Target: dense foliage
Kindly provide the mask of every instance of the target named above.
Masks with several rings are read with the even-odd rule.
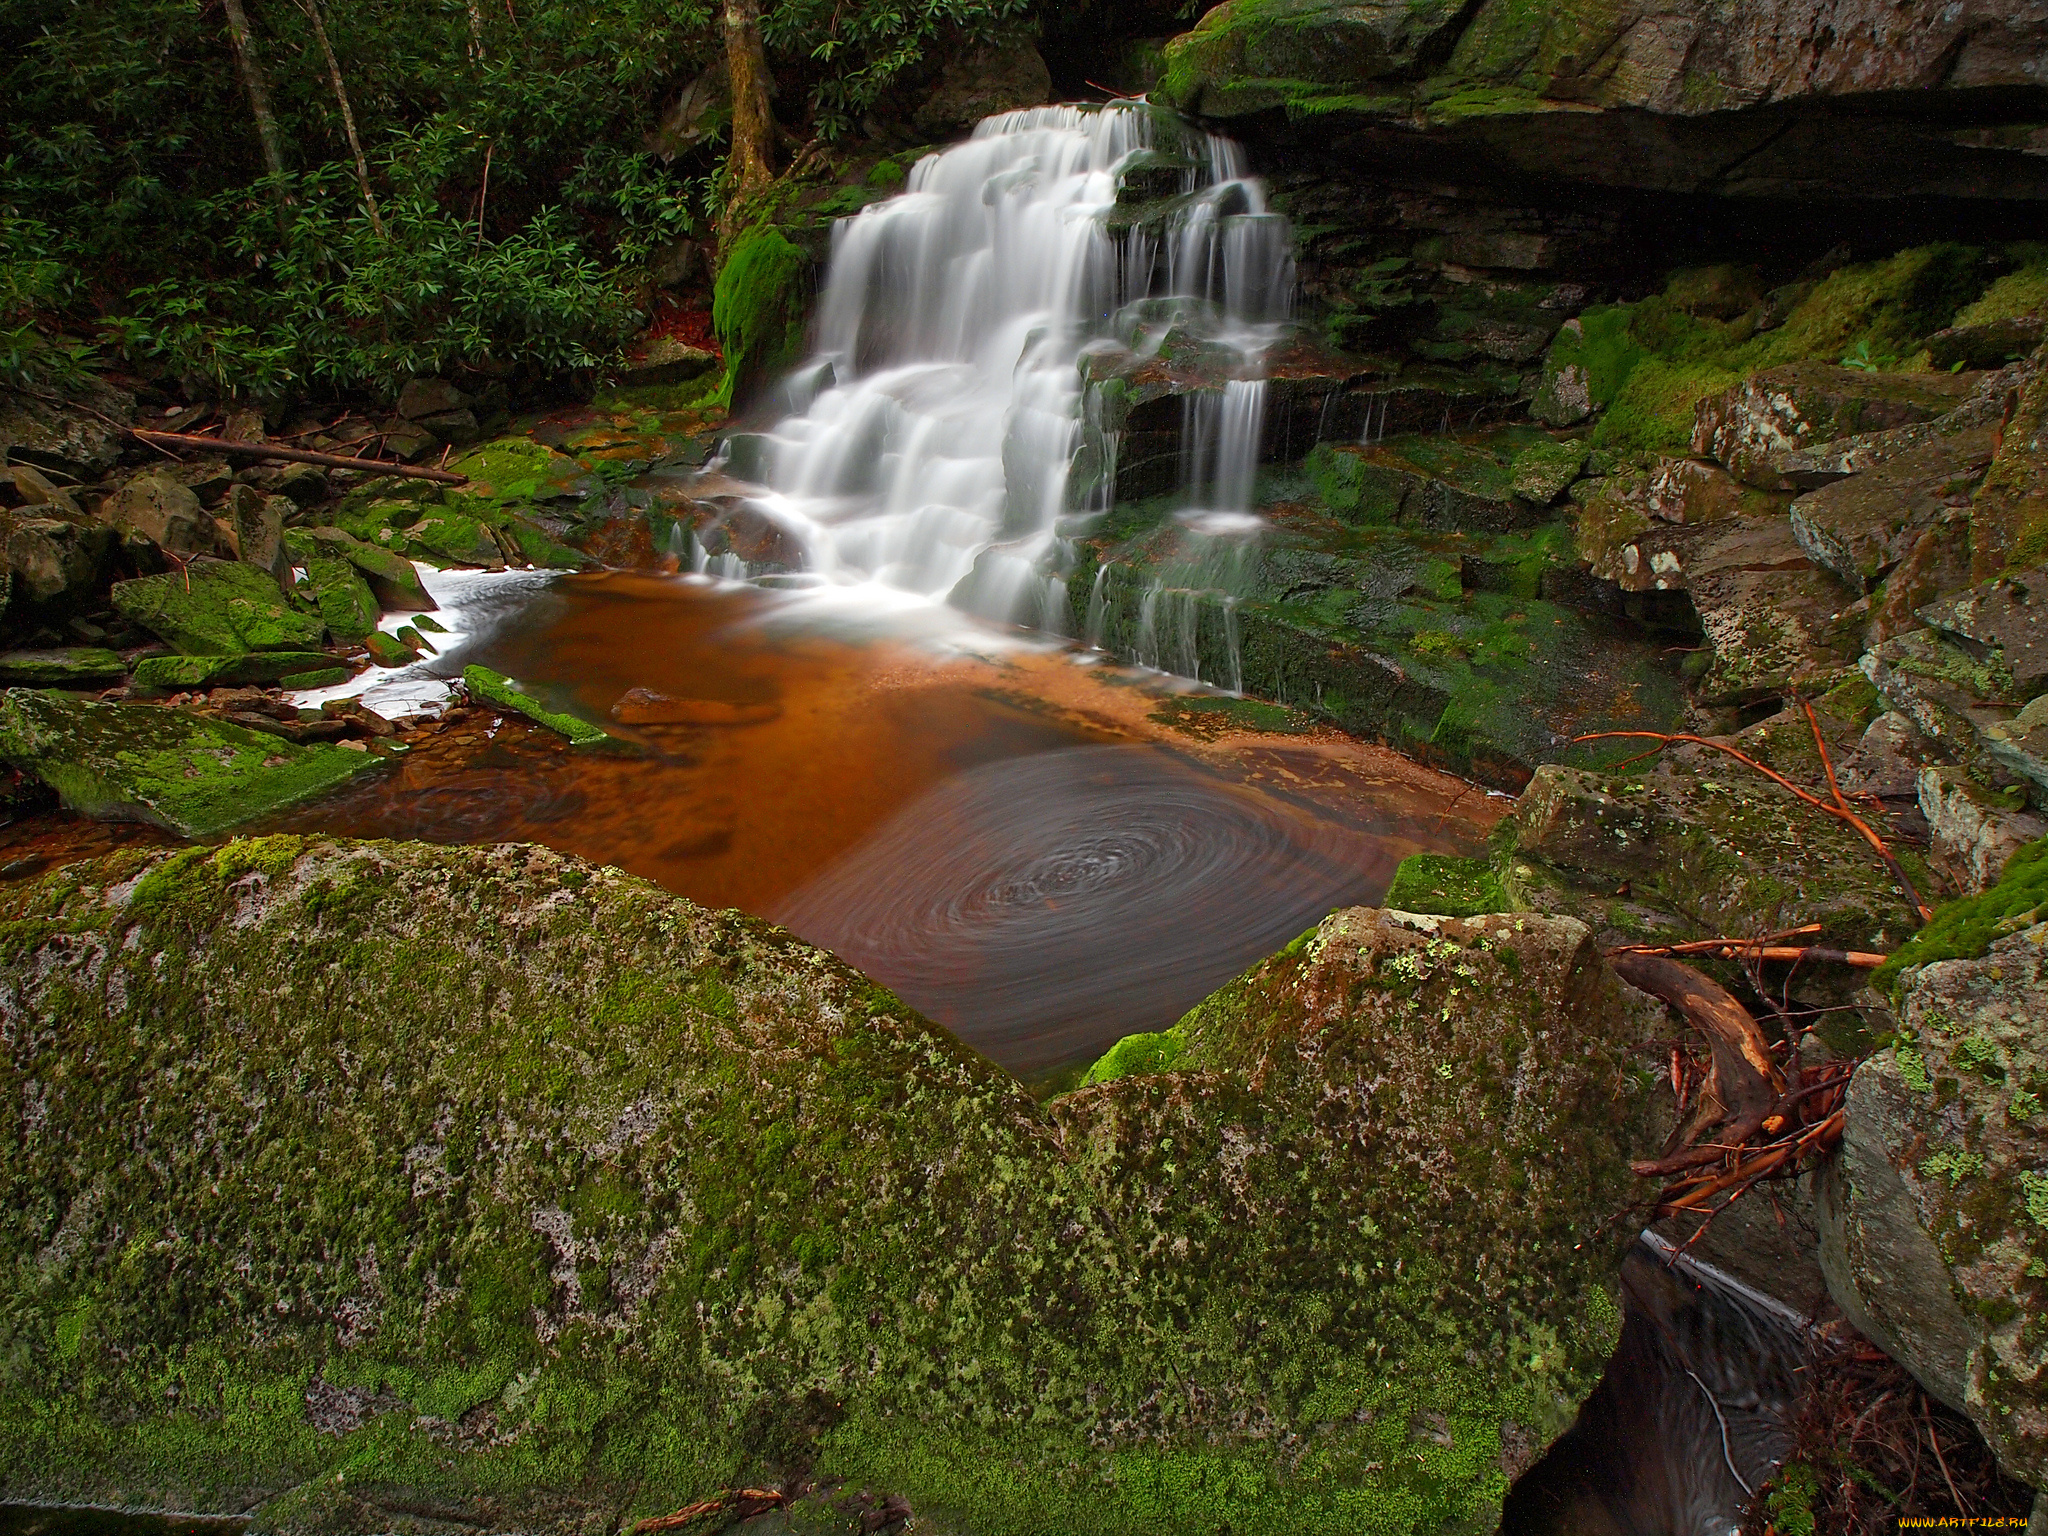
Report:
[[[724,125],[719,17],[709,0],[367,0],[316,14],[313,0],[245,0],[250,59],[270,100],[282,165],[268,173],[253,98],[220,0],[21,0],[0,12],[0,93],[9,101],[9,139],[0,163],[0,380],[55,381],[81,364],[80,335],[134,367],[182,377],[192,389],[267,397],[333,387],[388,390],[408,375],[458,368],[549,375],[599,361],[637,322],[628,273],[685,237],[706,235],[719,204]],[[782,0],[763,9],[780,125],[794,139],[843,136],[886,91],[928,70],[941,42],[981,32],[1024,7],[1024,0]],[[671,103],[708,102],[683,133],[659,131]],[[368,197],[358,178],[343,110],[351,112],[364,152]],[[335,57],[330,70],[315,21],[322,17]]]

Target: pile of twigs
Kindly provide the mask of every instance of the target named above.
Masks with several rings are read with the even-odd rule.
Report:
[[[1750,1505],[1741,1536],[1791,1536],[1791,1532],[1826,1532],[1833,1536],[1892,1536],[1901,1517],[1965,1517],[1985,1522],[2004,1516],[2023,1526],[2032,1495],[2023,1485],[2002,1477],[1988,1448],[1967,1420],[1931,1400],[1904,1369],[1839,1320],[1812,1331],[1808,1358],[1800,1373],[1805,1386],[1793,1423],[1794,1450]]]
[[[1669,946],[1621,946],[1608,955],[1621,978],[1675,1007],[1707,1041],[1711,1052],[1704,1067],[1679,1046],[1671,1049],[1670,1078],[1678,1109],[1676,1124],[1659,1157],[1631,1165],[1639,1176],[1667,1181],[1649,1203],[1655,1220],[1686,1214],[1701,1221],[1684,1246],[1691,1247],[1717,1215],[1767,1179],[1789,1179],[1828,1156],[1840,1142],[1845,1115],[1843,1102],[1856,1061],[1830,1061],[1786,1073],[1775,1046],[1740,1001],[1717,983],[1674,956],[1679,953],[1751,957],[1781,946],[1730,939],[1716,939]],[[1851,953],[1838,957],[1856,965],[1883,958]],[[1767,937],[1778,941],[1812,931],[1804,929]],[[1809,951],[1790,949],[1802,959]]]
[[[1843,1102],[1856,1062],[1834,1061],[1803,1068],[1775,1103],[1758,1129],[1742,1142],[1720,1141],[1692,1147],[1674,1156],[1632,1165],[1638,1176],[1671,1178],[1651,1201],[1655,1220],[1685,1213],[1704,1217],[1701,1227],[1765,1178],[1788,1178],[1830,1154],[1840,1142],[1845,1116]]]

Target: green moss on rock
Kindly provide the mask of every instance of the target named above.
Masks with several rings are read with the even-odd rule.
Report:
[[[289,674],[328,667],[334,659],[323,652],[260,652],[239,656],[148,656],[137,662],[132,680],[138,688],[167,690],[206,688],[224,684],[247,684],[277,682]]]
[[[0,684],[38,687],[103,688],[120,683],[127,674],[127,665],[117,653],[99,646],[0,653]]]
[[[1510,903],[1488,860],[1466,859],[1418,853],[1402,859],[1384,900],[1386,907],[1405,911],[1462,917],[1507,910]]]
[[[1088,1086],[1138,1074],[1169,1070],[1186,1051],[1186,1040],[1178,1029],[1164,1031],[1141,1033],[1123,1037],[1088,1068],[1080,1086]]]
[[[324,640],[322,621],[291,608],[271,576],[246,563],[199,559],[183,571],[119,582],[112,587],[112,603],[123,615],[187,654],[233,656],[252,651],[313,650]]]
[[[728,405],[741,401],[771,377],[794,364],[800,356],[810,294],[811,259],[773,226],[758,226],[739,237],[719,270],[714,290],[713,321],[727,366],[719,403]]]
[[[1982,957],[1992,940],[2034,922],[2048,920],[2042,909],[2048,908],[2048,839],[2021,847],[2009,860],[1999,882],[1984,892],[1942,905],[1930,922],[1904,943],[1871,976],[1872,985],[1886,991],[1895,988],[1907,968],[1949,959]]]
[[[503,675],[488,668],[473,664],[464,668],[463,679],[472,696],[520,714],[564,736],[576,747],[614,745],[615,738],[601,728],[577,717],[553,710]]]
[[[382,768],[383,758],[328,746],[296,746],[269,735],[163,708],[83,702],[58,693],[13,689],[0,696],[0,757],[56,789],[67,808],[99,819],[143,821],[186,836],[206,837],[326,793],[364,773]]]
[[[923,1520],[991,1535],[1489,1529],[1509,1480],[1569,1421],[1612,1345],[1613,1208],[1628,1200],[1653,1092],[1630,1015],[1582,924],[1535,917],[1429,921],[1343,912],[1190,1014],[1178,1069],[1095,1084],[1039,1108],[1017,1083],[844,965],[760,921],[705,911],[631,877],[525,846],[469,849],[273,837],[169,855],[122,854],[0,891],[0,968],[15,1020],[0,1051],[0,1302],[11,1364],[0,1378],[0,1498],[248,1512],[268,1530],[380,1529],[426,1518],[563,1533],[665,1513],[717,1489],[796,1475],[904,1494]]]

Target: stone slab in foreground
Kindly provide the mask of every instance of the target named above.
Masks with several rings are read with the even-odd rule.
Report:
[[[858,1529],[840,1497],[860,1488],[903,1498],[937,1529],[1019,1532],[1492,1529],[1508,1482],[1569,1422],[1614,1340],[1617,1226],[1654,1081],[1617,986],[1579,922],[1528,916],[1451,920],[1344,911],[1195,1010],[1175,1070],[1106,1082],[1040,1107],[1014,1080],[839,961],[762,922],[701,909],[639,880],[524,845],[481,850],[275,837],[171,854],[120,854],[0,892],[0,1246],[0,1498],[251,1512],[259,1530],[618,1529],[728,1487],[806,1481],[803,1529]]]

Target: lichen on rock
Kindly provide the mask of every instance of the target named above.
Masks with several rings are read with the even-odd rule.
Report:
[[[705,911],[634,878],[525,846],[470,849],[278,837],[78,865],[0,895],[0,965],[10,1021],[0,1059],[6,1372],[0,1375],[0,1497],[251,1512],[266,1530],[355,1530],[426,1518],[558,1532],[664,1513],[713,1490],[793,1476],[900,1494],[925,1518],[986,1533],[1488,1528],[1509,1480],[1567,1423],[1614,1341],[1610,1209],[1624,1201],[1655,1080],[1617,986],[1580,923],[1529,916],[1457,921],[1342,912],[1191,1014],[1185,1060],[1036,1105],[1017,1083],[836,960],[759,921]]]

